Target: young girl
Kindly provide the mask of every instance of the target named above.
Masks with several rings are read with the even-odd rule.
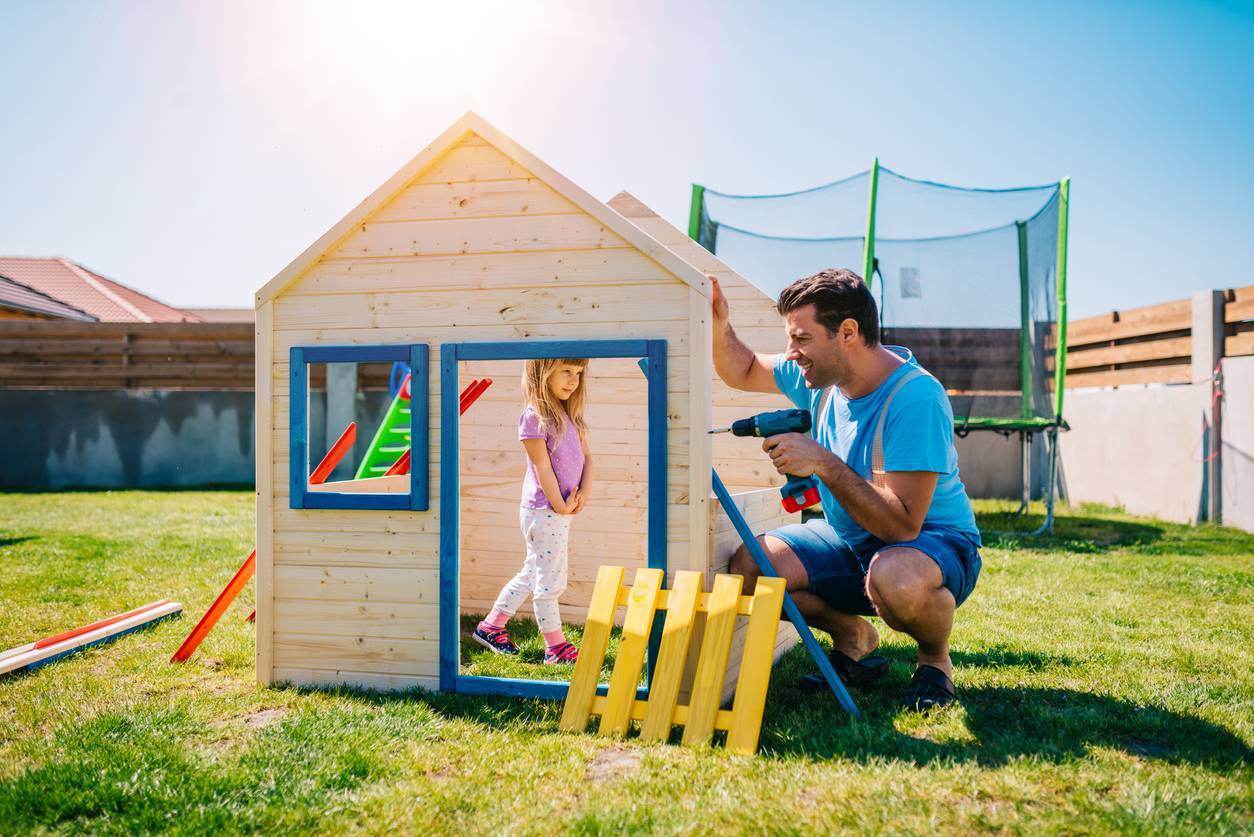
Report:
[[[536,620],[546,645],[545,664],[572,663],[577,659],[577,649],[567,641],[561,627],[558,600],[567,585],[568,554],[567,545],[573,515],[580,513],[586,501],[591,480],[591,460],[587,445],[584,412],[586,393],[584,377],[588,359],[542,359],[526,361],[522,382],[525,407],[519,421],[519,436],[529,459],[521,497],[520,520],[527,553],[522,569],[503,587],[492,610],[473,632],[474,640],[497,653],[519,654],[507,633],[505,625],[530,593]]]

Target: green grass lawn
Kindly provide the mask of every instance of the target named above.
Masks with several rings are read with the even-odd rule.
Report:
[[[187,665],[165,662],[252,546],[252,494],[245,492],[0,494],[0,650],[164,596],[183,601],[186,616],[22,676],[0,678],[0,832],[250,831],[527,833],[707,830],[800,833],[855,830],[927,833],[938,831],[1249,833],[1254,829],[1254,536],[1210,526],[1192,529],[1093,508],[1064,509],[1055,537],[1033,541],[998,540],[986,547],[980,585],[958,616],[952,647],[963,705],[923,718],[894,707],[911,671],[912,647],[907,638],[884,629],[884,650],[895,663],[884,690],[855,694],[865,714],[857,723],[842,715],[831,696],[802,693],[791,684],[812,665],[799,648],[783,660],[773,675],[758,757],[557,732],[558,703],[411,693],[396,695],[258,688],[254,680],[252,627],[244,623],[251,587]],[[984,527],[1003,530],[1010,522],[996,504],[980,504]],[[469,664],[489,672],[492,661],[472,656]]]

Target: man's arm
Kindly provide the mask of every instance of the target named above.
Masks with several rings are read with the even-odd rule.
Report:
[[[911,540],[918,536],[931,501],[939,475],[930,471],[905,471],[884,473],[884,486],[878,486],[860,476],[835,455],[808,436],[800,434],[783,434],[765,439],[763,446],[780,472],[801,476],[815,475],[824,482],[848,514],[869,533],[890,544]]]
[[[713,361],[716,373],[731,388],[747,391],[767,393],[776,393],[780,392],[773,375],[773,356],[756,354],[737,337],[730,323],[728,303],[715,277],[707,276],[711,283],[712,303]]]

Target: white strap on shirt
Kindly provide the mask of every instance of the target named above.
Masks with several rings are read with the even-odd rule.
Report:
[[[921,368],[916,366],[904,374],[892,387],[877,414],[875,426],[872,432],[871,453],[871,481],[877,485],[883,485],[884,463],[883,438],[884,426],[889,407],[895,395],[904,385],[918,377],[930,374]],[[812,425],[812,436],[817,439],[817,432],[820,422],[830,403],[835,387],[831,386],[823,391]]]

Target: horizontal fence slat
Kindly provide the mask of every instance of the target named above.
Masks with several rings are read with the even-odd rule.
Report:
[[[1178,384],[1189,383],[1191,376],[1191,363],[1185,362],[1151,366],[1144,366],[1110,370],[1086,371],[1067,374],[1067,388],[1112,386],[1155,383],[1168,384]]]
[[[1226,293],[1226,299],[1224,313],[1224,323],[1237,323],[1247,320],[1254,320],[1254,285],[1230,290]]]
[[[1190,298],[1156,305],[1114,312],[1069,322],[1067,329],[1068,349],[1072,350],[1089,343],[1145,336],[1164,332],[1190,330],[1192,325],[1192,306]]]
[[[1072,374],[1077,370],[1089,368],[1152,360],[1179,359],[1187,360],[1191,358],[1192,342],[1191,337],[1176,337],[1171,338],[1080,349],[1068,352],[1067,363],[1068,374]]]

